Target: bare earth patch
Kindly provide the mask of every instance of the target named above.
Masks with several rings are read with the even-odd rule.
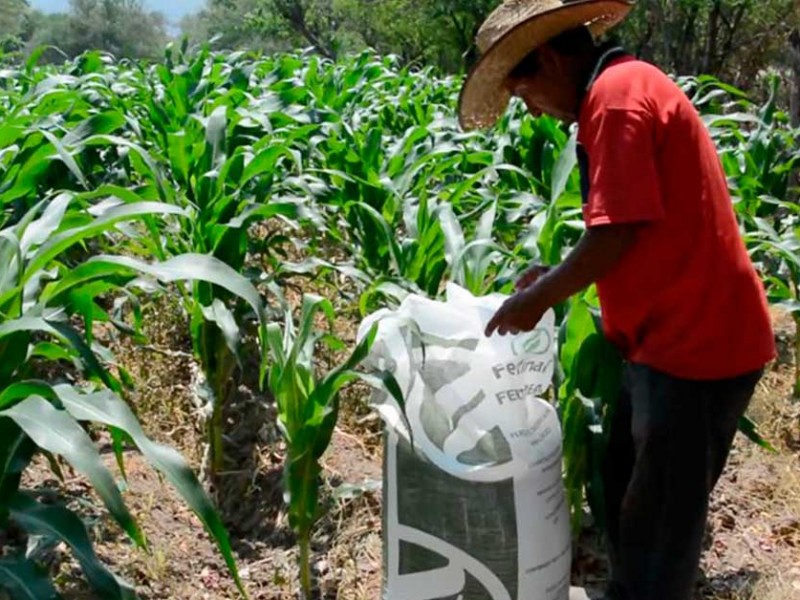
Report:
[[[800,403],[790,400],[792,371],[787,367],[781,367],[779,371],[767,374],[758,391],[750,410],[752,417],[760,423],[764,434],[776,447],[778,454],[769,454],[740,437],[737,441],[726,470],[713,496],[710,521],[712,542],[704,557],[705,582],[704,597],[718,599],[786,600],[800,597],[800,451]]]

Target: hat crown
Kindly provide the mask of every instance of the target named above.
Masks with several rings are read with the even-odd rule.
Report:
[[[568,3],[561,0],[506,0],[489,15],[481,26],[476,36],[476,44],[480,52],[484,53],[509,31],[522,22],[543,13],[559,8]]]

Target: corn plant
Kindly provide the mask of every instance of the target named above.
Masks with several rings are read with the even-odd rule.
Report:
[[[339,392],[343,386],[359,378],[376,383],[376,377],[399,400],[400,394],[397,384],[389,374],[371,375],[354,370],[367,355],[378,329],[374,328],[356,346],[350,355],[341,365],[324,375],[319,375],[314,357],[316,345],[322,342],[337,350],[344,349],[340,340],[314,330],[315,317],[320,314],[332,324],[335,317],[334,309],[329,300],[313,295],[304,295],[298,322],[296,326],[291,313],[287,306],[283,326],[275,322],[268,326],[268,338],[271,361],[268,381],[278,405],[278,424],[287,444],[284,474],[284,484],[290,524],[297,534],[300,552],[299,559],[302,592],[305,598],[311,598],[310,554],[312,528],[325,512],[320,500],[321,468],[320,459],[330,444],[339,413]]]
[[[579,532],[582,524],[584,499],[587,501],[596,523],[602,527],[605,520],[602,465],[611,421],[621,389],[623,361],[621,356],[614,346],[608,342],[603,333],[596,289],[592,286],[586,292],[571,299],[559,329],[559,368],[557,374],[557,405],[562,424],[565,486],[572,519],[573,532]],[[746,417],[741,417],[738,429],[754,443],[771,452],[776,450],[759,434],[756,424]]]
[[[86,530],[78,516],[59,505],[41,504],[32,492],[20,488],[21,477],[37,453],[48,457],[59,475],[54,455],[64,459],[89,480],[107,509],[136,545],[147,548],[145,537],[127,508],[112,476],[102,462],[98,451],[81,422],[107,427],[112,437],[119,467],[124,477],[123,443],[132,443],[179,492],[214,537],[239,587],[243,592],[227,534],[217,513],[188,465],[177,452],[150,440],[123,399],[124,385],[104,364],[107,353],[92,336],[92,323],[99,320],[114,322],[97,301],[99,295],[115,291],[123,282],[96,262],[71,257],[71,250],[95,237],[112,234],[119,225],[151,215],[181,214],[177,207],[151,202],[115,202],[96,209],[94,215],[80,208],[82,197],[64,193],[29,210],[19,222],[0,230],[0,255],[5,266],[0,281],[0,484],[0,528],[7,529],[12,523],[32,535],[43,535],[69,545],[93,588],[103,598],[135,598],[133,589],[106,569],[96,557]],[[35,556],[21,554],[0,558],[0,585],[17,597],[44,599],[58,597],[54,587],[35,565]],[[70,382],[68,365],[72,365],[76,375]],[[64,373],[67,377],[50,375],[42,379],[42,373]],[[80,276],[93,269],[93,277]]]
[[[263,174],[272,177],[277,161],[290,153],[281,147],[264,144],[259,148],[236,148],[228,158],[225,142],[228,108],[223,105],[200,123],[200,129],[189,125],[179,134],[172,135],[170,158],[173,174],[177,179],[181,196],[172,199],[178,204],[192,207],[195,218],[165,246],[173,254],[188,251],[213,256],[234,271],[241,273],[248,250],[248,229],[252,223],[276,216],[291,218],[297,214],[297,205],[291,202],[256,202],[264,197],[268,183],[257,181]],[[240,305],[230,301],[236,298],[218,286],[199,282],[184,296],[190,323],[193,348],[205,375],[206,400],[210,416],[209,424],[210,472],[215,474],[223,470],[222,425],[223,408],[235,390],[241,333],[236,323],[244,320]]]
[[[191,218],[177,221],[172,229],[150,227],[151,239],[140,241],[147,253],[162,260],[189,254],[211,256],[233,273],[242,273],[248,249],[248,229],[254,222],[277,216],[289,219],[297,214],[296,202],[265,202],[281,161],[297,159],[286,147],[264,138],[254,143],[252,134],[264,134],[258,125],[254,133],[248,113],[236,111],[246,79],[235,63],[228,64],[204,51],[189,59],[182,50],[168,50],[164,64],[154,66],[143,81],[138,81],[133,93],[142,97],[125,118],[127,123],[141,138],[137,145],[120,136],[96,134],[77,139],[71,135],[72,152],[82,157],[92,148],[101,148],[105,154],[125,154],[124,172],[127,178],[141,183],[139,193],[184,209]],[[264,316],[254,309],[256,292],[251,285],[238,281],[239,294],[224,285],[194,277],[176,279],[188,318],[193,350],[203,376],[196,386],[198,403],[206,416],[207,448],[203,472],[209,481],[224,468],[222,415],[224,408],[237,388],[241,343],[248,331],[245,322],[256,316],[262,324]],[[180,268],[192,267],[185,260]]]
[[[796,200],[800,195],[800,189],[792,189],[793,177],[800,167],[800,133],[790,127],[788,115],[779,109],[777,102],[780,80],[774,76],[769,79],[769,95],[763,105],[757,106],[742,92],[711,78],[703,77],[688,81],[689,87],[696,87],[694,95],[700,108],[706,113],[704,118],[720,150],[722,163],[728,177],[735,208],[750,253],[761,268],[771,302],[781,305],[791,313],[796,323],[800,323],[798,308],[798,287],[800,280],[797,260],[799,231],[797,225],[800,214]],[[795,342],[796,370],[794,396],[800,396],[800,327]]]
[[[793,392],[794,397],[800,398],[800,215],[800,207],[793,203],[781,203],[787,215],[780,220],[778,229],[766,219],[754,219],[753,230],[745,233],[745,239],[755,260],[760,262],[764,271],[764,278],[769,298],[771,302],[784,308],[792,315],[796,328],[794,343],[795,367],[795,380]]]
[[[559,329],[559,371],[557,391],[557,404],[562,423],[565,483],[574,531],[580,531],[583,512],[584,490],[593,515],[600,526],[604,521],[604,507],[602,489],[602,458],[607,440],[610,421],[620,389],[622,369],[622,358],[613,346],[605,339],[600,323],[594,288],[572,299],[567,313]]]

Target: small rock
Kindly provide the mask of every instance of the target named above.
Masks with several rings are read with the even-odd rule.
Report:
[[[321,560],[314,563],[313,568],[314,572],[318,574],[322,574],[328,571],[329,565],[326,560]]]

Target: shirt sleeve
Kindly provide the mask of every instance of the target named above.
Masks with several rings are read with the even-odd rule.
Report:
[[[664,209],[655,158],[654,121],[650,113],[642,109],[604,108],[590,115],[580,139],[587,163],[582,170],[585,178],[583,215],[587,226],[641,222],[664,218]]]

